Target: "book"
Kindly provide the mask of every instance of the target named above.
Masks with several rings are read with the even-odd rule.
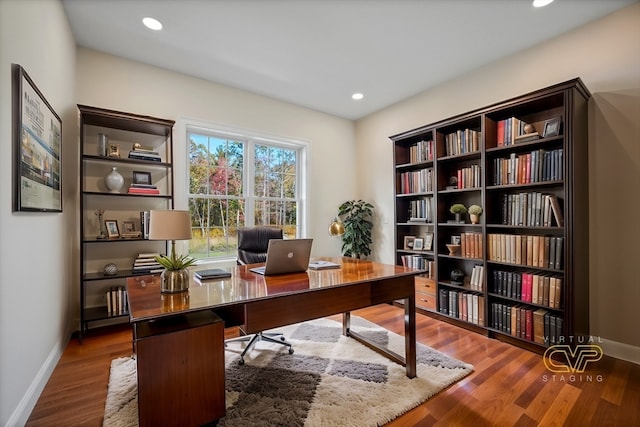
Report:
[[[541,344],[545,343],[544,318],[547,313],[547,310],[542,309],[538,309],[533,312],[533,338],[534,342]]]
[[[197,271],[194,274],[195,277],[202,280],[213,279],[224,278],[231,277],[231,273],[225,270],[218,268],[213,269],[209,269]]]
[[[147,184],[133,183],[132,182],[131,187],[138,188],[148,188],[155,189],[158,187],[154,184]]]
[[[342,266],[339,264],[328,261],[324,261],[320,260],[318,261],[310,262],[309,264],[309,268],[314,270],[335,269],[339,268]]]
[[[514,138],[516,143],[520,143],[539,139],[540,137],[539,133],[537,132],[527,134],[519,135]]]
[[[553,195],[550,195],[549,198],[554,219],[555,219],[556,225],[560,226],[560,227],[564,226],[564,220],[562,211],[561,211],[559,202],[557,196]]]
[[[159,189],[155,188],[147,188],[133,187],[129,187],[128,192],[130,194],[148,194],[155,195],[160,194],[160,193]]]

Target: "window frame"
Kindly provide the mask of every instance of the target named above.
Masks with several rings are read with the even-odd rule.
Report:
[[[309,143],[304,140],[271,135],[264,133],[243,129],[233,128],[216,124],[191,120],[185,120],[180,130],[185,139],[185,170],[184,179],[185,203],[188,209],[191,199],[196,196],[214,200],[235,198],[245,201],[245,226],[254,226],[256,201],[265,199],[254,194],[255,188],[255,176],[254,172],[255,156],[255,145],[264,145],[287,149],[296,150],[296,194],[294,198],[267,197],[266,200],[273,201],[295,201],[297,205],[297,213],[296,236],[290,237],[301,238],[307,236],[308,224],[308,205],[307,201],[309,174],[308,160],[309,154]],[[217,138],[232,139],[243,143],[244,156],[243,175],[243,192],[241,196],[222,195],[192,194],[189,189],[190,179],[190,134],[197,134]],[[207,257],[203,260],[213,261],[235,259],[236,256],[227,255],[218,257]]]

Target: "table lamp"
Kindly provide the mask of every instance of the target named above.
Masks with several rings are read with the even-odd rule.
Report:
[[[164,255],[155,257],[158,262],[166,269],[161,275],[161,292],[166,293],[173,293],[185,291],[189,288],[189,274],[187,268],[196,262],[195,258],[185,255],[176,256],[175,245],[175,240],[188,240],[192,238],[191,227],[191,221],[189,212],[181,210],[151,210],[149,216],[149,240],[171,240],[171,253],[170,258]]]

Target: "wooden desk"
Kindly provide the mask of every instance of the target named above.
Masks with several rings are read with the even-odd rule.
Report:
[[[201,282],[192,277],[197,268],[192,268],[190,288],[186,293],[167,295],[161,294],[159,276],[145,276],[129,278],[127,284],[130,318],[134,331],[134,347],[138,346],[141,341],[153,337],[153,325],[160,323],[175,324],[174,332],[181,330],[180,324],[185,322],[185,317],[204,312],[213,313],[223,319],[225,327],[244,325],[247,334],[327,316],[343,313],[343,333],[363,343],[406,367],[406,375],[412,379],[416,374],[415,293],[414,276],[424,271],[348,258],[322,258],[342,264],[342,268],[266,277],[250,272],[251,266],[240,266],[232,268],[232,277]],[[368,341],[350,329],[350,311],[400,299],[405,300],[405,356],[400,355],[382,348]],[[217,362],[224,375],[224,359],[223,336],[216,336],[217,343],[210,347],[217,353],[208,356]],[[146,420],[149,415],[139,409],[147,407],[145,403],[155,398],[150,390],[146,395],[138,395],[140,426],[149,425]],[[149,382],[148,378],[140,377],[141,371],[151,375],[152,371],[140,365],[153,363],[149,357],[142,358],[137,357],[138,371],[138,381]],[[194,397],[184,399],[175,396],[175,405],[183,414]],[[218,410],[214,409],[198,418],[212,421],[222,416]],[[190,363],[187,369],[197,371],[201,368]],[[179,374],[175,376],[188,381],[191,376]],[[157,389],[153,393],[162,394],[168,391]],[[174,369],[186,369],[183,365],[176,365]],[[169,342],[177,335],[167,335]],[[162,408],[155,405],[156,412]],[[170,412],[172,408],[167,407],[165,411]]]

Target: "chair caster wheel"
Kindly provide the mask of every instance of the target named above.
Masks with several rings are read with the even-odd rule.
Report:
[[[294,352],[294,349],[293,348],[289,348],[289,349],[288,353],[291,354],[295,353]]]
[[[242,364],[243,366],[245,362],[243,358],[241,358],[238,362],[238,364],[242,366]]]
[[[279,338],[281,339],[280,340],[283,342],[285,341],[285,337],[283,336]]]

